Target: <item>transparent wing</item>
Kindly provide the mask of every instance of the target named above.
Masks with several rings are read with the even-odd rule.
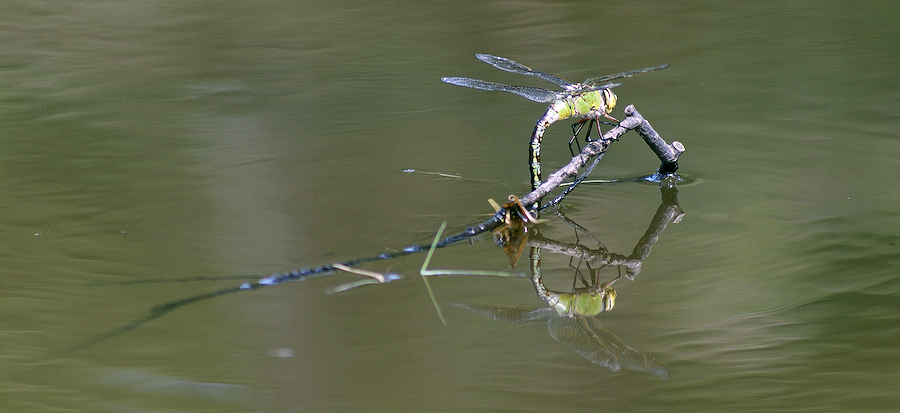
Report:
[[[564,92],[560,93],[564,98],[566,94],[573,96],[577,96],[581,94],[598,90],[609,89],[620,86],[622,85],[619,83],[613,83],[611,82],[600,85],[596,85],[576,84],[571,87]]]
[[[620,86],[622,85],[619,83],[614,83],[610,82],[602,85],[586,85],[582,84],[577,88],[575,90],[577,93],[578,91],[585,92],[597,90],[608,89]]]
[[[571,318],[557,317],[548,320],[548,326],[551,337],[561,343],[574,350],[590,362],[607,368],[613,371],[617,371],[623,368],[627,370],[640,371],[652,374],[664,379],[669,379],[669,373],[666,367],[650,356],[642,353],[632,348],[622,341],[611,332],[601,327],[599,321],[594,318],[578,317]]]
[[[513,307],[495,306],[467,303],[452,303],[452,305],[469,310],[484,317],[499,321],[510,322],[535,322],[548,320],[555,316],[555,312],[548,308],[532,309],[528,309]]]
[[[532,76],[545,80],[560,86],[565,87],[572,85],[572,83],[567,80],[554,75],[534,70],[526,66],[506,58],[485,54],[475,54],[478,59],[490,64],[499,69],[508,72]]]
[[[624,72],[616,74],[590,78],[581,83],[584,85],[590,86],[602,83],[607,81],[612,80],[631,77],[640,74],[661,70],[670,66],[666,64],[659,66],[646,68]]]
[[[475,79],[459,77],[444,77],[440,79],[446,83],[483,90],[494,91],[502,91],[517,94],[535,102],[548,103],[557,99],[557,93],[544,89],[534,87],[514,86]]]

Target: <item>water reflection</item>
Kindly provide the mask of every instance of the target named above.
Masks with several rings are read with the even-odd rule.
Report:
[[[603,327],[596,316],[613,309],[617,295],[612,285],[620,276],[601,284],[600,271],[610,267],[625,268],[627,278],[633,281],[640,271],[643,262],[669,223],[678,223],[684,214],[677,201],[676,177],[661,182],[662,201],[646,232],[628,256],[612,253],[589,231],[567,217],[560,211],[555,212],[558,218],[574,228],[576,234],[583,233],[598,246],[590,249],[578,240],[574,243],[565,243],[543,237],[536,228],[508,224],[495,232],[496,240],[510,259],[511,266],[515,265],[525,246],[529,246],[531,280],[537,295],[547,304],[548,308],[531,309],[468,303],[453,304],[494,320],[510,322],[547,322],[549,332],[552,338],[577,352],[588,361],[617,372],[622,369],[646,372],[665,379],[669,377],[668,369],[652,357],[629,346]],[[570,257],[570,265],[576,276],[571,291],[553,291],[544,286],[541,268],[541,254],[543,250]],[[582,287],[576,287],[580,279]]]

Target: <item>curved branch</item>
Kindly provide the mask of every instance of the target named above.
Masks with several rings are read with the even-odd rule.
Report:
[[[657,173],[665,176],[674,173],[677,169],[677,160],[685,150],[684,146],[679,142],[675,141],[670,145],[666,143],[652,127],[631,104],[625,108],[626,118],[606,133],[599,139],[590,143],[566,165],[548,176],[546,180],[530,193],[520,199],[523,204],[533,206],[545,196],[562,184],[564,180],[575,176],[582,167],[592,158],[605,153],[612,142],[617,140],[629,130],[636,130],[663,163]]]

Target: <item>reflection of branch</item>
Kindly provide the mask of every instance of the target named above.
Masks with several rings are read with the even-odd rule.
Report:
[[[627,268],[626,275],[631,281],[640,272],[640,268],[644,260],[649,254],[652,247],[657,241],[669,223],[679,223],[685,214],[677,202],[677,189],[675,185],[674,179],[668,179],[661,182],[660,187],[662,197],[662,201],[648,229],[642,238],[638,242],[629,258],[634,265]]]
[[[677,202],[677,191],[673,177],[663,181],[660,185],[662,201],[645,234],[638,242],[629,256],[612,253],[602,246],[592,249],[578,243],[564,243],[548,239],[538,233],[530,235],[528,245],[553,253],[579,258],[595,266],[626,266],[626,277],[632,280],[640,271],[643,262],[649,254],[651,249],[670,222],[679,222],[684,214]]]
[[[579,240],[578,233],[581,232],[585,234],[595,243],[601,248],[605,249],[605,247],[601,241],[593,235],[590,231],[571,219],[567,217],[563,211],[559,209],[553,211],[557,217],[565,222],[574,228],[575,237],[577,242]]]
[[[619,277],[601,284],[599,270],[594,274],[590,267],[626,266],[626,277],[632,280],[639,273],[644,260],[669,223],[680,221],[684,214],[677,202],[676,177],[672,175],[659,183],[662,201],[647,230],[634,248],[630,256],[611,253],[597,240],[598,246],[595,250],[577,243],[564,243],[547,239],[536,232],[529,237],[527,243],[531,248],[529,255],[533,286],[539,298],[545,302],[549,308],[530,310],[469,304],[455,304],[484,316],[498,320],[519,322],[526,321],[536,321],[546,316],[551,337],[577,352],[592,363],[617,371],[623,369],[647,372],[667,380],[669,376],[667,368],[652,357],[630,347],[600,325],[595,316],[613,309],[617,294],[611,286]],[[543,282],[541,264],[542,251],[578,258],[591,272],[591,286],[583,278],[584,288],[573,288],[572,292],[552,291],[546,288]],[[590,235],[586,229],[559,213],[557,215],[575,228],[576,234],[580,230]]]

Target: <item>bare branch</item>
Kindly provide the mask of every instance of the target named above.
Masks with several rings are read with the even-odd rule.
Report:
[[[677,162],[680,156],[685,150],[683,144],[677,141],[673,141],[671,145],[667,144],[631,104],[624,109],[624,111],[628,117],[622,122],[626,128],[636,130],[659,158],[662,163],[659,169],[658,173],[665,175],[674,173],[678,169]]]
[[[533,191],[520,199],[524,205],[534,205],[553,190],[562,184],[564,180],[575,176],[582,167],[592,158],[606,152],[610,144],[628,131],[633,129],[638,132],[662,162],[658,174],[666,175],[674,173],[677,169],[677,161],[680,155],[686,150],[681,143],[676,141],[670,145],[665,142],[651,126],[632,105],[628,105],[624,110],[627,116],[620,124],[614,127],[597,140],[590,143],[577,155],[571,159],[569,163],[553,173]]]

